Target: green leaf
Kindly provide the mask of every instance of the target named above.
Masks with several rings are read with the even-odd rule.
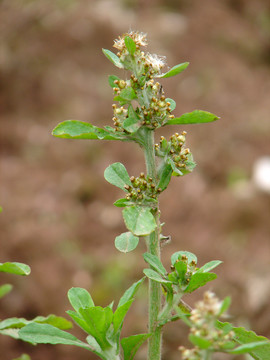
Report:
[[[180,280],[181,280],[181,282],[185,280],[185,276],[187,272],[187,264],[183,261],[179,260],[181,261],[176,262],[174,265],[176,271]]]
[[[87,334],[91,334],[91,328],[89,327],[84,319],[78,313],[71,310],[66,311],[66,312],[73,320],[76,324],[84,330]]]
[[[205,273],[210,271],[222,263],[223,262],[218,260],[214,260],[212,261],[211,261],[207,263],[197,270],[197,272],[200,272]]]
[[[102,49],[102,51],[107,58],[117,67],[122,69],[124,67],[117,55],[116,55],[112,52],[111,51],[106,49]]]
[[[26,354],[23,354],[18,358],[12,360],[31,360],[30,356]]]
[[[51,325],[43,324],[32,323],[22,328],[19,332],[19,337],[23,340],[31,343],[38,344],[57,344],[74,345],[89,350],[93,350],[88,344],[84,343],[72,335]]]
[[[191,334],[189,336],[189,340],[191,341],[193,345],[197,346],[201,349],[207,349],[212,345],[211,341],[208,340],[199,336],[198,336]]]
[[[173,99],[167,98],[166,97],[165,101],[170,103],[170,107],[171,111],[175,110],[176,106],[176,103]]]
[[[227,353],[239,355],[240,354],[249,353],[262,347],[262,346],[269,345],[270,345],[270,341],[268,340],[264,341],[252,342],[251,343],[245,344],[240,346],[235,349],[227,351],[229,352]],[[269,357],[269,354],[268,355]]]
[[[11,337],[15,339],[19,339],[20,338],[19,335],[19,329],[11,328],[7,328],[9,329],[0,330],[0,334],[3,335],[5,335]]]
[[[113,205],[115,205],[117,207],[123,207],[128,206],[130,205],[130,201],[129,201],[125,198],[120,198],[122,199],[117,199],[119,200],[115,201]]]
[[[0,263],[0,272],[5,272],[18,275],[29,275],[31,271],[31,270],[29,266],[25,264],[17,262],[7,262],[5,263]]]
[[[143,236],[148,235],[154,231],[157,226],[155,219],[152,213],[151,212],[151,208],[142,207],[138,206],[129,206],[131,207],[126,207],[123,211],[123,215],[126,226],[133,234],[139,236]]]
[[[123,99],[129,101],[131,101],[137,98],[137,96],[135,92],[132,87],[127,87],[125,88],[121,91],[119,96]]]
[[[143,271],[146,276],[152,280],[153,280],[160,283],[170,283],[170,281],[163,278],[160,274],[155,271],[151,269],[144,269]]]
[[[124,355],[124,360],[133,360],[134,357],[136,353],[140,347],[151,335],[152,334],[136,334],[138,335],[133,335],[122,339],[121,341],[121,345],[123,349]]]
[[[126,47],[130,55],[134,55],[134,54],[136,50],[136,43],[128,36],[126,36],[124,40],[125,42]]]
[[[190,293],[197,289],[198,288],[203,286],[208,282],[213,280],[216,279],[217,275],[213,273],[200,273],[196,272],[196,273],[192,275],[191,279],[188,286],[187,287],[184,292],[186,293]]]
[[[248,331],[242,327],[233,327],[232,330],[235,334],[237,336],[233,339],[238,343],[242,345],[257,342],[264,341],[267,343],[266,344],[254,349],[249,351],[249,354],[256,360],[267,360],[269,359],[270,349],[270,341],[266,338],[262,336],[257,335],[256,333],[252,331]],[[222,330],[225,328],[223,327],[231,326],[231,324],[226,322],[227,323],[217,322],[217,328]]]
[[[3,210],[3,209],[0,205],[0,214]]]
[[[4,297],[6,295],[12,290],[13,286],[10,284],[5,284],[1,286],[0,287],[0,298]]]
[[[56,137],[68,139],[86,139],[115,140],[124,140],[120,135],[111,133],[108,131],[97,127],[89,123],[76,120],[67,120],[62,122],[55,127],[52,132],[52,135]]]
[[[120,251],[125,253],[133,251],[137,246],[139,242],[139,238],[136,236],[134,236],[131,232],[126,232],[116,237],[115,241],[115,245],[116,249]]]
[[[174,267],[176,261],[182,259],[182,256],[185,256],[187,259],[188,263],[191,263],[193,260],[196,264],[197,262],[197,258],[194,254],[187,251],[179,251],[175,253],[171,256],[171,262]]]
[[[134,110],[131,104],[130,103],[128,110],[128,118],[124,120],[123,124],[123,128],[130,133],[134,133],[135,132],[139,129],[141,125],[139,122],[140,119],[136,112]]]
[[[163,265],[157,256],[154,255],[149,253],[144,253],[143,256],[144,260],[155,270],[159,273],[164,276],[166,276],[167,272]]]
[[[89,308],[94,306],[94,303],[91,296],[88,291],[82,288],[78,287],[72,287],[68,292],[68,298],[70,303],[74,309],[75,311],[80,312],[78,311],[82,308]]]
[[[200,110],[195,110],[195,111],[188,113],[186,113],[179,117],[168,120],[167,125],[190,124],[195,124],[212,122],[217,120],[220,118],[215,115],[209,112]]]
[[[166,189],[171,179],[171,178],[173,171],[173,170],[170,164],[166,163],[162,166],[162,167],[160,171],[158,187],[159,189],[160,187],[162,191]]]
[[[126,315],[128,311],[134,300],[135,299],[132,299],[125,303],[121,306],[117,308],[113,316],[113,322],[114,332],[116,333],[120,330],[121,330],[124,318]]]
[[[113,312],[109,307],[103,308],[99,306],[94,307],[81,309],[78,311],[87,324],[90,330],[90,334],[94,337],[99,344],[102,349],[105,349],[110,346],[106,338],[106,334],[109,327],[112,321],[113,317]]]
[[[231,298],[229,296],[225,298],[222,303],[218,316],[220,316],[225,312],[227,311],[230,306],[231,302]]]
[[[161,74],[155,77],[163,78],[166,78],[174,76],[180,73],[186,69],[188,67],[189,63],[190,62],[186,62],[177,65],[173,67],[167,72],[163,74]]]
[[[126,185],[132,185],[130,178],[127,171],[125,167],[122,163],[118,162],[112,164],[105,169],[104,176],[107,181],[113,185],[114,185],[125,191],[126,191],[125,186]]]
[[[23,318],[9,318],[0,322],[0,330],[16,328],[21,328],[27,325],[35,322],[36,323],[53,325],[55,327],[66,330],[66,329],[70,329],[72,326],[71,322],[62,317],[56,316],[52,314],[46,317],[40,316],[37,317],[32,320],[27,320]]]
[[[130,288],[128,288],[120,299],[117,308],[119,308],[120,307],[131,300],[132,299],[133,299],[139,287],[142,283],[144,280],[144,278],[143,278],[138,281],[132,284]]]
[[[108,78],[109,85],[113,88],[118,86],[113,82],[116,80],[120,80],[120,78],[118,76],[114,75],[110,75]]]

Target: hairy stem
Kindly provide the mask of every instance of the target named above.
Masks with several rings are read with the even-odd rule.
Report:
[[[161,359],[161,327],[157,327],[158,321],[158,315],[160,311],[161,307],[161,287],[159,283],[149,279],[149,315],[148,322],[149,332],[153,334],[149,340],[148,347],[148,360],[157,360]],[[145,128],[145,143],[144,150],[147,173],[148,176],[152,178],[154,183],[158,182],[157,181],[157,172],[155,160],[154,143],[154,131]],[[159,209],[158,205],[153,211],[157,226],[156,230],[150,234],[147,238],[147,244],[148,252],[160,258],[160,236],[159,213]]]

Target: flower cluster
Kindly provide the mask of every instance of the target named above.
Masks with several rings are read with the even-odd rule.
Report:
[[[130,180],[132,185],[125,185],[125,188],[128,192],[126,196],[127,201],[128,200],[137,201],[141,202],[145,200],[150,201],[157,198],[158,194],[162,191],[153,183],[153,179],[150,177],[145,177],[145,173],[141,173],[139,177],[130,176]]]
[[[197,268],[197,264],[195,260],[193,260],[189,262],[187,256],[183,255],[181,255],[181,257],[177,259],[173,265],[171,265],[171,268],[172,272],[168,274],[168,279],[174,284],[178,286],[183,290],[187,287],[190,281],[190,279],[196,270]]]
[[[182,360],[199,360],[203,358],[203,354],[206,351],[210,352],[221,351],[232,342],[235,335],[233,331],[228,332],[223,330],[217,329],[216,324],[217,320],[220,315],[222,311],[222,306],[223,302],[216,297],[214,293],[209,291],[204,294],[203,301],[196,302],[195,308],[191,311],[191,315],[189,319],[192,325],[190,331],[191,336],[194,336],[198,338],[203,339],[205,345],[206,343],[205,349],[201,349],[197,346],[193,349],[187,349],[184,347],[179,348],[182,354]]]
[[[195,166],[192,155],[189,148],[185,148],[186,134],[185,130],[181,134],[177,133],[173,134],[170,138],[170,142],[166,140],[165,137],[161,136],[160,143],[155,145],[156,156],[167,159],[171,164],[173,168],[175,176],[180,176],[187,172],[192,171]]]

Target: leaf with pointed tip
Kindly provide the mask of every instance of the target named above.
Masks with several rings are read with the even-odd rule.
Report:
[[[150,269],[144,269],[143,271],[146,276],[150,279],[160,283],[171,283],[171,281],[165,279],[158,273],[154,270]]]
[[[166,97],[165,101],[170,103],[170,107],[171,111],[175,110],[176,106],[176,103],[173,99],[167,98]]]
[[[0,287],[0,298],[4,297],[6,295],[12,290],[13,286],[10,284],[5,284],[1,286]]]
[[[120,307],[131,300],[132,299],[133,299],[138,289],[144,280],[144,278],[143,278],[138,281],[134,283],[128,288],[120,299],[117,308],[119,308]]]
[[[107,58],[117,67],[122,69],[124,67],[120,60],[118,56],[109,50],[105,49],[102,49],[102,51]]]
[[[121,345],[123,349],[124,355],[124,360],[133,360],[134,357],[139,348],[151,335],[152,334],[136,334],[138,335],[133,335],[122,339],[121,341]]]
[[[206,123],[215,121],[219,119],[219,117],[209,112],[200,110],[195,110],[192,112],[183,114],[182,116],[168,120],[166,124],[166,125],[191,124],[195,124]]]
[[[71,322],[62,317],[60,317],[56,316],[52,314],[45,317],[41,316],[37,317],[32,320],[27,320],[23,318],[9,318],[0,322],[0,330],[16,328],[21,328],[31,323],[48,324],[58,328],[64,330],[72,328],[72,326]]]
[[[110,165],[106,168],[104,173],[104,177],[107,181],[113,185],[114,185],[125,191],[126,191],[125,186],[126,185],[132,185],[130,178],[127,171],[125,167],[122,163],[118,162],[117,162]]]
[[[27,265],[22,263],[16,262],[7,262],[5,263],[0,263],[0,272],[4,272],[19,275],[29,275],[31,271],[30,267]]]
[[[136,236],[135,236],[130,232],[125,232],[115,238],[115,245],[116,249],[120,251],[125,253],[133,251],[137,246],[139,242],[139,238]]]
[[[22,328],[19,332],[19,337],[23,340],[35,344],[57,344],[74,345],[88,350],[92,350],[89,344],[84,343],[71,334],[57,328],[51,325],[43,324],[32,323]]]
[[[164,276],[168,273],[167,272],[163,265],[158,257],[152,254],[148,253],[144,253],[143,256],[144,260],[155,270],[160,274]]]
[[[123,215],[126,226],[133,234],[139,236],[143,236],[148,235],[154,231],[157,226],[155,219],[152,213],[151,212],[151,208],[136,206],[129,206],[131,207],[126,207],[123,211]]]
[[[162,167],[160,170],[159,178],[158,189],[159,187],[162,191],[166,189],[171,179],[171,178],[173,171],[171,164],[170,164],[166,162]]]
[[[99,128],[89,123],[76,120],[67,120],[60,123],[52,130],[52,135],[56,137],[68,139],[88,139],[93,140],[97,139],[102,140],[125,140],[121,135],[115,134],[101,128]]]
[[[220,316],[225,312],[227,311],[231,303],[231,299],[230,296],[227,296],[222,302],[218,316]]]
[[[115,201],[113,205],[115,205],[117,207],[125,207],[130,205],[130,201],[129,201],[125,198],[120,198],[122,199],[117,199],[119,200]]]
[[[130,55],[134,55],[134,54],[136,50],[136,44],[133,40],[133,39],[128,36],[126,36],[124,40],[125,42],[126,47]]]
[[[166,78],[174,76],[180,73],[186,69],[188,67],[189,63],[190,62],[186,62],[176,65],[173,67],[167,72],[163,74],[158,75],[155,77],[162,78]]]
[[[117,333],[122,327],[123,321],[128,311],[134,300],[135,299],[132,299],[125,303],[121,306],[117,308],[113,315],[113,321],[114,333]]]
[[[228,353],[237,355],[241,354],[250,353],[255,350],[261,350],[259,349],[266,345],[270,346],[270,341],[268,340],[264,340],[266,341],[261,341],[253,342],[246,344],[240,346],[232,350],[229,350]],[[269,357],[269,354],[268,355]]]
[[[78,287],[72,287],[68,292],[68,298],[70,303],[74,309],[75,311],[79,312],[79,309],[84,308],[89,308],[94,306],[94,303],[92,298],[88,291],[82,288]]]
[[[222,263],[223,262],[218,260],[214,260],[212,261],[211,261],[207,263],[197,270],[197,272],[200,272],[205,273],[210,271]]]

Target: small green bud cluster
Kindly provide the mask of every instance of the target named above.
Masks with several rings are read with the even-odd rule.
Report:
[[[193,260],[189,262],[187,256],[183,255],[178,259],[176,261],[171,267],[172,272],[168,274],[168,277],[171,282],[175,285],[180,286],[181,290],[185,290],[185,289],[188,285],[192,276],[195,272],[197,269],[197,264],[195,260]]]
[[[188,170],[189,172],[191,166],[195,166],[195,162],[194,164],[191,153],[189,148],[185,148],[186,134],[188,134],[184,131],[180,134],[176,133],[171,136],[169,141],[166,140],[165,137],[161,136],[159,144],[155,144],[155,150],[156,156],[163,158],[167,158],[171,159],[174,165],[174,171],[178,171],[178,175],[182,175],[182,171]]]
[[[189,319],[192,324],[190,331],[191,334],[195,336],[203,339],[209,343],[208,351],[214,352],[217,351],[221,351],[225,348],[228,343],[232,342],[235,335],[233,331],[226,332],[222,330],[216,328],[216,323],[221,312],[223,302],[216,297],[214,293],[207,291],[204,295],[203,301],[200,301],[195,304],[195,308],[191,311],[191,315]],[[183,347],[179,348],[182,354],[182,360],[199,360],[203,358],[202,353],[206,351],[195,346],[195,348],[190,350]]]
[[[157,199],[158,195],[160,194],[162,190],[161,189],[156,187],[157,186],[153,183],[153,179],[150,177],[145,177],[145,173],[141,173],[139,177],[130,176],[130,180],[132,185],[125,185],[125,188],[128,192],[127,196],[126,194],[126,199],[129,200],[141,202],[144,200],[150,200]]]

